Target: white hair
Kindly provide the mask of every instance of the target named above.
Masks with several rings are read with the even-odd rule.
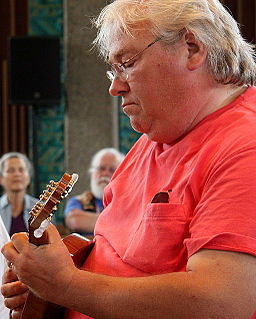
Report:
[[[192,32],[196,38],[207,48],[208,52],[207,61],[210,72],[216,81],[223,84],[252,85],[256,83],[256,71],[254,46],[245,41],[242,37],[237,23],[231,15],[218,0],[115,0],[104,8],[98,17],[94,22],[98,30],[98,35],[94,41],[94,45],[98,46],[101,54],[104,58],[108,57],[110,47],[113,40],[117,35],[125,34],[134,37],[135,31],[149,30],[156,38],[161,37],[161,42],[171,45],[178,41],[185,30]]]
[[[91,162],[90,168],[89,169],[89,173],[91,173],[95,168],[95,167],[99,166],[99,164],[103,156],[104,156],[107,154],[111,154],[115,156],[118,165],[119,164],[120,164],[123,159],[124,159],[125,155],[118,151],[117,149],[113,148],[103,148],[93,155]]]

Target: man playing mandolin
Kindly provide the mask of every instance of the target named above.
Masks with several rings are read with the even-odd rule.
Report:
[[[65,319],[97,318],[102,319],[211,319],[243,319],[256,318],[256,172],[255,168],[256,148],[256,71],[253,48],[241,36],[235,21],[218,0],[115,0],[104,8],[95,23],[99,30],[95,43],[110,66],[107,75],[111,82],[110,95],[122,97],[122,108],[135,130],[143,134],[116,171],[104,194],[105,209],[96,223],[94,247],[80,269],[75,266],[55,227],[51,225],[47,230],[49,243],[38,247],[30,243],[25,233],[15,234],[2,250],[12,269],[5,274],[2,289],[6,304],[12,311],[12,319],[20,319],[28,288],[37,296],[66,308]]]

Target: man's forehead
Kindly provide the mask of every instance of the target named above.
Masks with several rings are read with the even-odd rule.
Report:
[[[140,45],[147,44],[148,40],[146,39],[151,39],[152,37],[153,36],[148,33],[144,32],[140,32],[133,35],[127,35],[123,34],[116,37],[112,40],[109,47],[109,51],[108,60],[109,62],[116,61],[120,60],[123,55],[129,53],[136,53]]]
[[[100,162],[102,162],[106,161],[111,160],[111,161],[117,157],[113,154],[111,153],[106,153],[100,158]]]
[[[110,61],[113,60],[117,60],[121,58],[125,53],[133,47],[134,47],[133,42],[134,44],[134,39],[126,36],[127,37],[119,38],[118,38],[112,41],[109,47],[109,53],[108,58]]]

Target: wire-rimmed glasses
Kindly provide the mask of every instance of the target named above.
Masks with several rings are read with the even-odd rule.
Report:
[[[109,64],[111,68],[111,70],[108,70],[106,73],[107,76],[110,81],[113,82],[116,77],[120,80],[124,82],[128,80],[129,75],[127,71],[127,67],[126,65],[130,62],[136,57],[143,53],[144,51],[150,47],[155,43],[161,39],[161,37],[158,37],[144,48],[144,49],[140,51],[133,56],[122,63],[115,63]]]

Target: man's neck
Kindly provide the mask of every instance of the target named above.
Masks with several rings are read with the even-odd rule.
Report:
[[[242,86],[244,87],[240,87],[234,88],[232,89],[227,91],[227,95],[226,97],[221,104],[219,108],[220,108],[229,104],[237,98],[243,93],[247,90],[248,87]]]
[[[241,87],[237,87],[229,85],[226,86],[222,85],[217,85],[217,86],[207,91],[206,95],[204,97],[204,101],[201,108],[194,120],[191,124],[191,126],[188,131],[191,129],[199,122],[207,116],[212,113],[231,103],[232,102],[237,98],[245,91],[246,91],[248,87],[246,86]]]

